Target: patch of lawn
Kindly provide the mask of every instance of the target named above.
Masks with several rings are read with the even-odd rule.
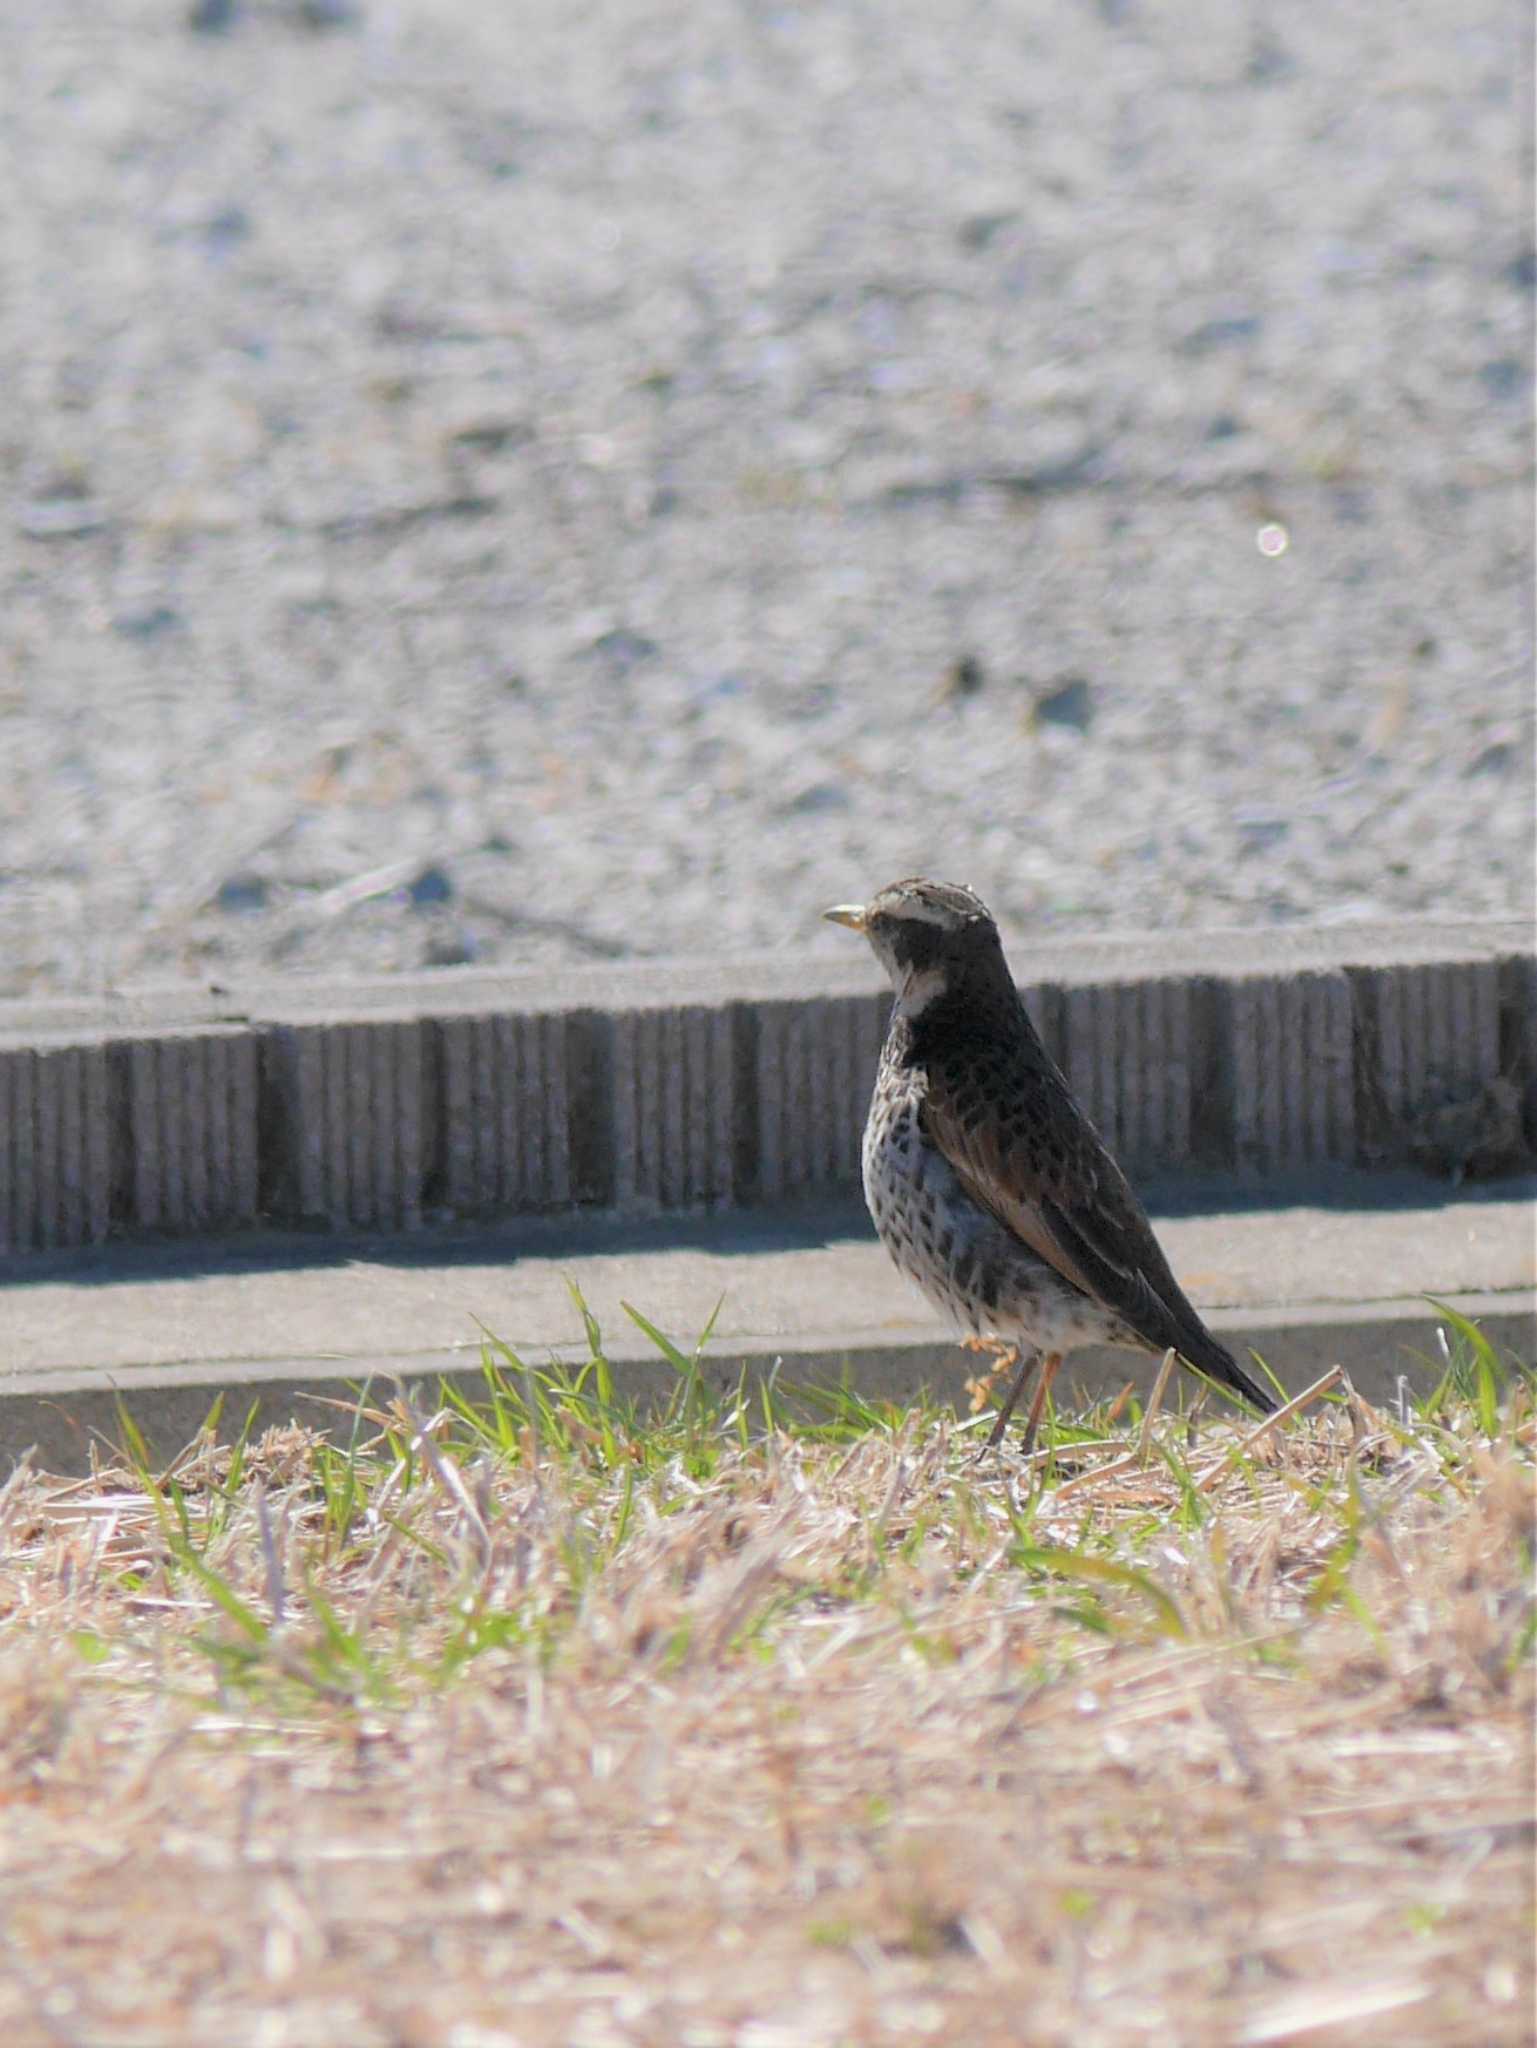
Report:
[[[1531,1384],[1449,1315],[1445,1378],[1427,1402],[1384,1414],[1338,1383],[1261,1427],[1137,1407],[1050,1420],[1030,1470],[1011,1451],[977,1462],[986,1422],[770,1384],[713,1394],[699,1357],[630,1311],[676,1372],[671,1400],[641,1413],[580,1301],[589,1357],[577,1368],[531,1364],[488,1336],[480,1396],[417,1385],[363,1395],[327,1437],[299,1424],[222,1444],[212,1427],[161,1473],[125,1415],[121,1455],[81,1482],[21,1469],[0,1493],[0,1841],[0,2030],[8,2042],[303,2044],[837,2044],[875,2040],[1512,2043],[1527,2039],[1532,2001],[1533,1405]]]

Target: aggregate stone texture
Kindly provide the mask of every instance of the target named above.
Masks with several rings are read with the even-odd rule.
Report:
[[[815,913],[915,869],[972,882],[1013,930],[1061,932],[1529,913],[1532,898],[1530,29],[1515,0],[1345,0],[1324,9],[1141,0],[764,0],[11,0],[0,12],[0,740],[0,995],[90,992],[151,980],[541,964],[850,944]],[[639,1125],[624,1173],[707,1196],[723,1173],[724,1134],[689,1119],[684,1151],[652,1161]],[[516,1162],[489,1149],[451,1164],[471,1192],[570,1167]],[[410,1116],[399,1161],[368,1194],[382,1220],[409,1220]],[[217,1214],[250,1198],[240,1176],[185,1197]],[[669,1056],[642,1036],[624,1055],[638,1088]],[[453,1070],[467,1088],[493,1051],[476,1041]]]

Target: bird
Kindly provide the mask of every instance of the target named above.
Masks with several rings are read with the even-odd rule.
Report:
[[[1209,1331],[1179,1286],[1137,1196],[1046,1050],[1014,985],[993,915],[972,889],[914,876],[882,888],[867,904],[835,904],[823,916],[866,937],[893,986],[894,1001],[862,1142],[862,1185],[876,1231],[896,1265],[971,1340],[1018,1351],[1021,1366],[985,1448],[997,1448],[1037,1359],[1039,1370],[1024,1437],[1025,1455],[1032,1449],[1045,1400],[1065,1355],[1086,1344],[1104,1344],[1176,1356],[1268,1415],[1278,1401]]]

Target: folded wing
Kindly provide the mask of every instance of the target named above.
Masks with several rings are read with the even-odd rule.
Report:
[[[1193,1366],[1237,1391],[1265,1413],[1274,1409],[1276,1400],[1211,1336],[1179,1287],[1130,1185],[1074,1101],[1063,1080],[1042,1054],[1030,1073],[1031,1094],[1011,1103],[998,1091],[978,1087],[974,1062],[959,1087],[943,1062],[929,1063],[924,1118],[930,1135],[970,1194],[1072,1285],[1110,1310],[1154,1351],[1172,1347]]]

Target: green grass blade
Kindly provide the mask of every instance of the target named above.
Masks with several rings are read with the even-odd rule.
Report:
[[[1465,1362],[1462,1375],[1453,1366],[1453,1377],[1459,1384],[1459,1389],[1470,1397],[1484,1435],[1493,1436],[1498,1432],[1500,1402],[1505,1376],[1491,1341],[1478,1324],[1451,1306],[1432,1297],[1425,1296],[1437,1315],[1445,1319],[1461,1343]]]
[[[189,1549],[178,1552],[177,1563],[188,1570],[231,1621],[255,1644],[265,1645],[271,1632],[268,1623],[236,1594],[223,1577],[208,1566],[203,1559]]]
[[[1172,1597],[1147,1573],[1114,1561],[1059,1548],[1018,1545],[1012,1553],[1013,1561],[1020,1566],[1048,1572],[1064,1578],[1113,1586],[1135,1592],[1148,1601],[1156,1611],[1162,1631],[1178,1640],[1186,1638],[1189,1632],[1180,1609]]]
[[[621,1301],[621,1308],[682,1378],[688,1378],[696,1367],[697,1358],[691,1359],[668,1337],[639,1310],[627,1301]]]

